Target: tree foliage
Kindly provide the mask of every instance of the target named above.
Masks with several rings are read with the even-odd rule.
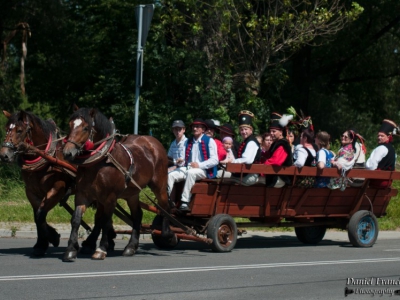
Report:
[[[163,0],[157,2],[144,53],[144,82],[140,92],[139,134],[155,134],[166,146],[171,139],[170,124],[173,119],[181,118],[188,124],[195,117],[214,118],[235,124],[240,109],[248,109],[256,113],[256,131],[265,132],[271,110],[283,112],[291,105],[312,115],[316,127],[337,134],[346,125],[356,125],[364,135],[372,133],[383,117],[398,119],[398,62],[396,50],[398,46],[398,0],[361,1],[354,3],[350,1],[256,0],[215,0],[205,1],[183,0]],[[27,54],[25,62],[25,95],[21,94],[20,81],[23,32],[18,30],[1,53],[0,85],[0,103],[3,109],[12,111],[21,108],[32,110],[45,118],[52,117],[61,128],[65,128],[73,104],[97,107],[108,116],[113,116],[121,133],[132,133],[135,99],[135,80],[137,29],[134,9],[142,1],[110,0],[59,0],[20,1],[10,0],[0,2],[0,38],[3,42],[20,23],[28,23],[31,34],[27,41]]]

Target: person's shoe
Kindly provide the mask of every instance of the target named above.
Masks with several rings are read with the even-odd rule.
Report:
[[[179,210],[183,212],[190,212],[190,209],[187,203],[182,203],[180,206]]]

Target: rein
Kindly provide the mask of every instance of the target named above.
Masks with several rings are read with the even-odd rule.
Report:
[[[180,222],[171,215],[164,209],[153,199],[144,191],[132,177],[123,167],[112,155],[111,153],[107,153],[106,155],[109,159],[119,171],[121,171],[125,176],[129,178],[131,183],[135,185],[148,199],[150,201],[159,209],[163,216],[170,220],[173,223],[180,228],[185,231],[186,234],[196,235],[196,232],[192,229],[186,226]]]

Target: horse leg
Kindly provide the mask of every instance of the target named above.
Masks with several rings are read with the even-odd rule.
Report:
[[[140,206],[139,201],[139,194],[135,194],[131,199],[128,199],[128,205],[130,209],[131,214],[131,218],[133,225],[132,230],[131,237],[127,245],[124,250],[122,255],[125,256],[133,256],[138,248],[139,244],[139,241],[141,225],[143,214],[143,212]]]
[[[92,255],[92,259],[97,260],[104,260],[110,247],[109,243],[110,237],[109,239],[109,234],[115,233],[113,230],[112,220],[112,216],[114,211],[117,199],[113,199],[114,196],[110,196],[107,200],[103,205],[103,211],[99,219],[99,225],[102,225],[102,235],[99,246],[96,250],[94,254]],[[112,247],[114,247],[114,241],[112,241]],[[112,237],[116,237],[113,234]]]
[[[103,212],[103,207],[102,205],[98,203],[96,212],[94,226],[91,232],[85,241],[82,242],[82,247],[80,251],[80,253],[85,254],[93,254],[96,250],[98,237],[100,236],[102,223],[101,224],[101,219]],[[107,236],[108,236],[108,251],[114,251],[115,245],[114,239],[116,238],[116,234],[114,229],[112,225],[111,227]]]
[[[34,215],[34,219],[37,231],[37,241],[33,248],[33,256],[43,256],[46,252],[49,245],[49,240],[56,248],[59,244],[60,236],[55,229],[47,224],[46,219],[48,212],[57,204],[57,199],[54,199],[53,194],[50,192],[45,198],[41,199],[36,196],[31,190],[27,189],[26,192],[28,199],[32,206]]]
[[[84,242],[82,242],[82,247],[80,251],[80,253],[87,254],[93,254],[95,250],[96,250],[98,237],[100,236],[101,230],[101,222],[100,218],[102,217],[103,211],[103,206],[99,203],[97,203],[97,207],[95,217],[94,226],[91,232]]]
[[[82,217],[86,209],[86,205],[77,205],[71,219],[71,232],[66,251],[64,254],[63,259],[64,262],[73,262],[77,258],[77,254],[79,249],[78,238],[78,233]]]
[[[33,248],[33,253],[31,253],[35,256],[41,256],[45,255],[49,245],[49,242],[46,236],[47,229],[46,218],[47,213],[40,208],[36,211],[34,211],[34,218],[36,226],[37,232],[37,241]]]

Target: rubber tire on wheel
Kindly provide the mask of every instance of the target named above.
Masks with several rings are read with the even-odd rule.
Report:
[[[211,218],[207,227],[207,237],[213,241],[210,247],[215,252],[229,252],[235,247],[237,240],[237,228],[236,224],[234,220],[230,215],[224,214],[218,214]]]
[[[157,248],[166,250],[170,250],[176,247],[180,240],[177,237],[175,233],[172,238],[167,238],[160,236],[162,235],[151,234],[152,239]],[[156,216],[153,220],[152,224],[152,228],[161,230],[162,226],[163,219],[161,215],[156,215]]]
[[[324,226],[309,226],[307,227],[295,227],[295,232],[298,239],[300,241],[305,244],[317,244],[324,238],[326,231],[326,227]]]
[[[372,247],[376,241],[378,236],[379,230],[377,219],[375,215],[371,211],[362,210],[356,212],[350,219],[348,227],[348,236],[350,241],[353,246],[358,247]]]

